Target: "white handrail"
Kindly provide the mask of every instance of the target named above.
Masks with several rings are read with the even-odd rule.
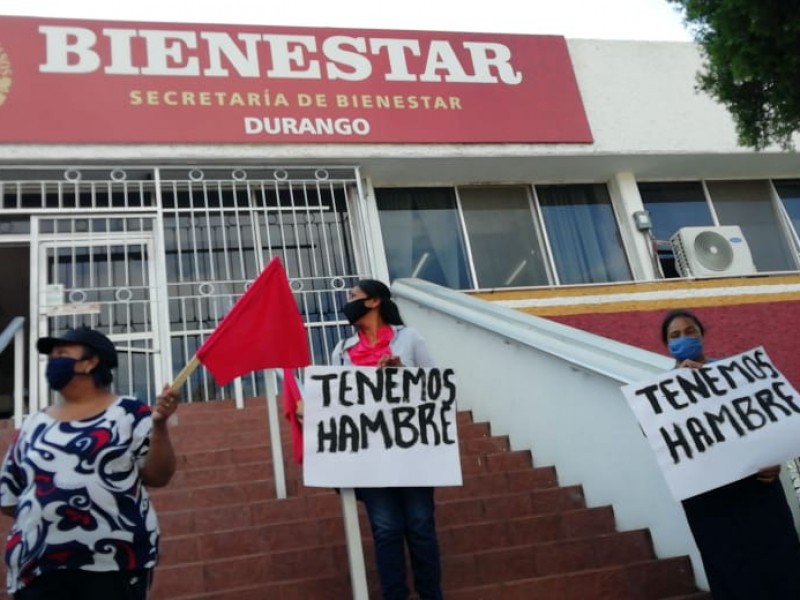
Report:
[[[472,410],[477,419],[490,421],[494,432],[507,435],[514,449],[529,449],[541,464],[555,465],[561,485],[581,485],[588,506],[613,505],[618,527],[624,529],[649,528],[657,557],[690,555],[699,587],[706,586],[702,563],[679,503],[672,498],[653,454],[621,392],[620,384],[638,382],[673,366],[669,358],[541,318],[535,317],[420,280],[397,280],[391,288],[405,319],[423,333],[434,355],[447,360],[459,379],[459,408]]]
[[[13,318],[0,335],[0,353],[2,353],[13,339],[18,330],[22,330],[25,322],[25,318],[21,316],[18,316]]]
[[[577,368],[606,377],[622,384],[634,383],[641,380],[643,372],[655,374],[661,373],[673,366],[673,362],[666,357],[605,338],[575,329],[566,327],[559,323],[543,319],[531,319],[529,315],[475,298],[464,293],[451,290],[419,279],[402,279],[394,281],[392,288],[394,295],[435,311],[444,313],[457,320],[466,322],[524,345],[530,345]]]
[[[24,391],[24,329],[25,317],[18,316],[14,318],[0,335],[0,354],[4,351],[13,339],[14,347],[14,377],[13,381],[14,389],[14,412],[13,416],[15,428],[21,427],[23,417]]]

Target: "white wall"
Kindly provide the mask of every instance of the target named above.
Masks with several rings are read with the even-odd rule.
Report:
[[[531,449],[536,465],[555,465],[560,485],[582,484],[588,506],[612,505],[619,529],[649,528],[658,557],[690,555],[699,586],[707,586],[701,562],[680,504],[672,498],[653,454],[620,390],[621,382],[634,382],[670,368],[670,359],[562,325],[494,305],[418,280],[398,280],[392,288],[405,320],[422,331],[439,363],[456,369],[460,408],[472,410],[476,420],[490,420],[493,434],[508,435],[513,449]]]
[[[696,91],[696,74],[701,70],[703,62],[698,47],[692,43],[674,42],[638,42],[582,40],[569,40],[568,46],[594,139],[594,151],[620,153],[643,152],[649,153],[748,152],[737,147],[734,121],[726,109],[704,93]]]

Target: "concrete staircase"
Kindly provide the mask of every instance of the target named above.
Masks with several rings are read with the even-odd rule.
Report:
[[[300,469],[287,464],[289,499],[276,500],[268,438],[264,399],[250,399],[243,410],[236,410],[230,401],[181,407],[171,432],[179,457],[179,470],[170,486],[152,493],[162,528],[162,560],[156,572],[152,600],[347,600],[351,596],[339,496],[333,491],[303,487]],[[559,487],[553,467],[534,467],[528,451],[510,451],[507,438],[491,435],[488,423],[473,423],[469,413],[459,414],[459,430],[465,486],[437,489],[437,524],[442,553],[445,596],[448,600],[601,600],[710,599],[710,595],[696,591],[688,558],[655,559],[647,530],[616,532],[611,507],[586,508],[580,486]],[[368,522],[360,511],[371,598],[379,599]],[[288,428],[282,427],[288,457]]]

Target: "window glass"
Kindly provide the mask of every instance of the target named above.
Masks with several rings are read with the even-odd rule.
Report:
[[[775,181],[773,182],[782,202],[787,214],[794,229],[795,235],[800,235],[800,180],[786,180],[784,181]]]
[[[390,279],[409,277],[418,277],[454,289],[467,289],[472,287],[468,272],[463,240],[457,210],[454,190],[450,188],[389,188],[375,190]]]
[[[559,185],[535,186],[555,263],[561,284],[607,282],[631,280],[631,274],[606,186],[602,184],[585,184],[581,185]]]
[[[542,248],[533,218],[528,189],[524,187],[459,187],[459,195],[477,279],[477,288],[547,285],[549,281]]]
[[[644,207],[650,213],[653,227],[652,233],[656,241],[656,250],[663,274],[668,278],[679,277],[674,262],[674,256],[669,241],[680,228],[692,226],[713,226],[714,222],[701,182],[695,182],[643,183],[638,185]]]
[[[743,235],[749,247],[758,271],[775,271],[792,270],[796,267],[770,197],[770,190],[768,181],[709,181],[707,184],[710,196],[721,225],[738,225],[742,230]]]
[[[653,226],[652,233],[657,240],[668,241],[680,228],[690,226],[710,226],[714,224],[708,204],[702,186],[701,182],[674,182],[670,183],[640,183],[638,187],[644,206],[650,213]]]

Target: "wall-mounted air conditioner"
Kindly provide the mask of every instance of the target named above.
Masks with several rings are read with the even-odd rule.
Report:
[[[756,270],[749,247],[739,226],[717,226],[713,227],[685,227],[677,231],[670,240],[674,256],[676,269],[682,277],[715,277],[754,274]]]

